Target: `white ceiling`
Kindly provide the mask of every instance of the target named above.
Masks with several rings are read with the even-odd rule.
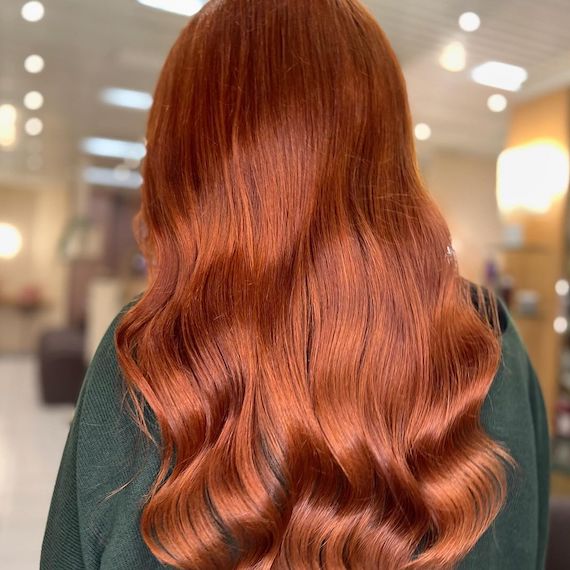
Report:
[[[16,104],[20,110],[19,139],[14,151],[0,151],[0,177],[21,180],[65,179],[73,183],[82,160],[78,148],[79,140],[86,136],[101,136],[137,140],[144,135],[145,113],[109,107],[97,101],[101,88],[112,86],[151,91],[164,57],[185,22],[185,18],[143,7],[134,0],[43,0],[47,16],[38,23],[26,23],[19,14],[24,0],[0,0],[0,101]],[[441,146],[482,153],[497,153],[502,147],[509,114],[493,114],[485,107],[488,96],[497,91],[473,83],[469,77],[469,69],[490,59],[524,66],[529,72],[529,79],[520,93],[508,96],[510,103],[570,84],[570,0],[367,0],[368,4],[391,40],[405,70],[415,120],[431,124],[433,135],[429,143],[420,143],[420,150]],[[467,48],[468,66],[464,72],[450,74],[439,67],[438,58],[442,48],[451,40],[462,40]],[[481,16],[482,26],[476,33],[461,32],[456,21],[463,11],[475,11]],[[43,109],[33,113],[23,108],[22,97],[30,89],[42,90],[46,101]],[[38,75],[26,74],[22,63],[29,53],[40,53],[46,61],[45,71]],[[41,137],[31,138],[23,133],[23,121],[30,116],[40,116],[46,127]],[[30,172],[26,162],[31,154],[43,156],[44,168],[35,174]]]
[[[497,153],[501,151],[508,121],[508,113],[496,114],[489,111],[486,105],[488,97],[498,90],[476,84],[470,78],[470,69],[489,60],[497,60],[527,68],[530,77],[518,94],[504,93],[512,104],[548,91],[570,85],[570,0],[399,0],[369,0],[369,4],[392,42],[406,73],[410,99],[415,119],[430,124],[433,130],[433,137],[429,144],[485,153]],[[465,46],[467,53],[467,68],[461,73],[449,73],[439,66],[438,59],[444,45],[459,39]],[[482,25],[475,33],[464,33],[458,26],[458,18],[464,11],[475,11],[481,17]]]

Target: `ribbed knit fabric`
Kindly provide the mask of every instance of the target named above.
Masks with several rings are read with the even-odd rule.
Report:
[[[118,368],[113,336],[120,314],[106,333],[87,372],[65,448],[54,492],[42,548],[41,570],[153,570],[164,568],[149,552],[140,535],[139,518],[145,496],[157,472],[159,461],[158,450],[146,445],[127,410],[123,382]],[[543,570],[548,531],[549,443],[544,402],[536,376],[512,319],[502,306],[504,324],[502,362],[484,406],[482,420],[487,432],[495,439],[504,443],[520,466],[516,479],[510,481],[508,502],[495,522],[460,566],[461,569],[498,570]]]

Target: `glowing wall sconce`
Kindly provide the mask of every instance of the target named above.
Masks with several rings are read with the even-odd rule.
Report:
[[[11,259],[17,256],[21,250],[22,246],[22,237],[18,229],[13,225],[6,223],[0,223],[0,259]]]
[[[570,166],[568,152],[562,145],[555,141],[546,139],[540,139],[528,144],[511,148],[502,152],[498,159],[497,172],[497,201],[501,213],[506,214],[519,210],[539,214],[547,212],[555,200],[561,197],[567,192],[570,181]]]
[[[17,110],[12,104],[2,104],[0,107],[0,147],[9,147],[13,146],[16,140],[16,132]]]

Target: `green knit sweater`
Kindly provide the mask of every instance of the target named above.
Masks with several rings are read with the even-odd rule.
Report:
[[[164,567],[150,554],[139,533],[139,517],[144,497],[157,472],[159,457],[155,449],[142,450],[140,434],[126,410],[121,376],[118,368],[113,339],[117,318],[106,333],[87,372],[67,441],[55,487],[42,549],[41,570],[152,570]],[[483,408],[482,420],[487,432],[495,439],[504,443],[520,467],[518,478],[510,482],[508,504],[461,565],[461,569],[506,570],[543,570],[548,530],[549,462],[549,439],[543,399],[539,385],[518,332],[511,318],[503,307],[502,363]]]

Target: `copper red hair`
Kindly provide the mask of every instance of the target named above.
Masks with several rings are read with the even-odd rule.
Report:
[[[500,340],[493,319],[480,318],[450,251],[450,232],[418,175],[405,83],[393,51],[374,18],[355,0],[212,0],[188,23],[168,56],[157,87],[148,127],[140,238],[151,268],[148,289],[122,320],[116,338],[120,362],[142,431],[150,435],[145,406],[158,426],[162,465],[142,511],[141,530],[145,542],[159,561],[183,569],[237,568],[241,569],[448,568],[461,560],[495,519],[506,497],[505,450],[485,434],[478,416],[500,361]]]

